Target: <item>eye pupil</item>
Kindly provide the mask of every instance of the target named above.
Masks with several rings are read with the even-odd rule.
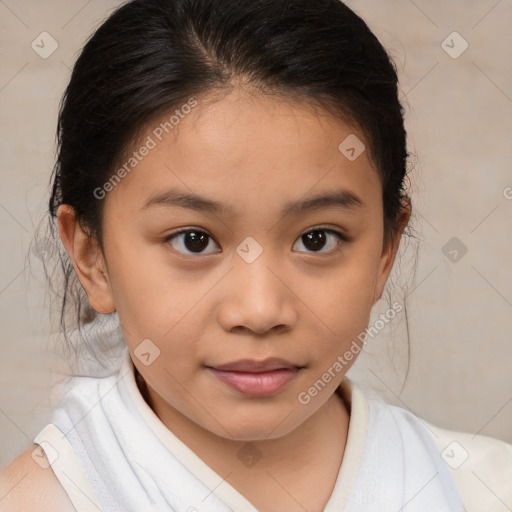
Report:
[[[322,249],[326,242],[326,237],[324,231],[319,230],[315,230],[303,235],[303,242],[305,247],[312,250],[318,250]]]
[[[195,251],[200,252],[205,249],[208,245],[208,240],[209,236],[207,234],[198,232],[191,231],[186,233],[184,243],[187,249],[191,251]]]

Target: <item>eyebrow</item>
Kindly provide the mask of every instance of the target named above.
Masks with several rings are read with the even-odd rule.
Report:
[[[237,212],[232,207],[211,199],[195,194],[181,191],[173,189],[151,196],[143,205],[142,210],[145,210],[156,207],[178,207],[205,213],[210,213],[221,216],[228,217],[237,217]],[[342,189],[331,192],[318,194],[309,198],[293,201],[288,201],[284,206],[281,212],[282,217],[288,215],[295,216],[299,216],[311,211],[326,208],[336,208],[348,211],[357,209],[364,206],[363,201],[354,193],[346,189]]]

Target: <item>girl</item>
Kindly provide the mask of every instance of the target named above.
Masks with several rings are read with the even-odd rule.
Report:
[[[76,64],[59,114],[59,150],[49,210],[66,251],[63,326],[67,329],[67,301],[76,292],[86,292],[88,306],[78,310],[80,337],[97,352],[96,370],[71,378],[51,421],[35,439],[35,445],[11,463],[2,476],[2,510],[103,511],[107,512],[186,511],[431,511],[496,510],[511,502],[512,447],[500,441],[441,430],[400,408],[368,397],[345,375],[363,346],[371,309],[381,296],[413,208],[405,190],[407,151],[402,108],[398,100],[396,71],[385,50],[361,19],[337,0],[132,0],[115,11],[86,44]],[[485,475],[490,496],[474,495],[471,482],[475,468]],[[120,354],[100,350],[105,343],[122,348]],[[395,302],[388,311],[401,311],[402,305]]]

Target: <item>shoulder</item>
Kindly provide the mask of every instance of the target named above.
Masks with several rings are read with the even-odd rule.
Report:
[[[475,435],[470,433],[443,429],[429,423],[424,422],[448,467],[455,482],[468,512],[473,512],[484,510],[491,512],[503,510],[503,503],[512,504],[512,445],[501,440],[481,435]]]
[[[381,404],[379,412],[379,420],[392,417],[397,428],[400,432],[403,440],[408,438],[415,444],[419,443],[431,447],[430,453],[448,470],[467,512],[479,512],[483,510],[490,512],[501,512],[505,503],[512,503],[512,445],[501,440],[481,435],[441,428],[403,408],[389,404]]]
[[[0,471],[0,512],[77,512],[53,471],[45,453],[38,444],[33,444],[18,456],[7,466]]]
[[[458,512],[464,510],[461,498],[437,447],[418,417],[409,411],[389,403],[381,396],[371,390],[365,394],[368,416],[367,428],[362,455],[349,503],[354,506],[354,510],[380,510],[383,502],[386,510],[402,510],[406,504],[414,499],[413,510],[430,510]]]

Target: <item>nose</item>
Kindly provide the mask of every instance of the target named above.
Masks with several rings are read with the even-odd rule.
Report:
[[[234,266],[226,277],[222,291],[223,297],[221,306],[219,310],[219,322],[226,332],[249,331],[259,334],[263,334],[272,330],[277,331],[283,331],[291,329],[297,321],[296,297],[288,286],[286,276],[279,272],[278,266],[271,264],[264,251],[255,262],[249,263],[235,255]]]

